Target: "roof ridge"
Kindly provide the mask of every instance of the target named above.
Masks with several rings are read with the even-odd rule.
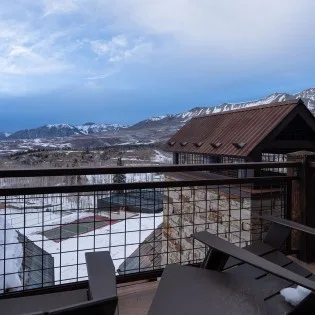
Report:
[[[211,113],[211,114],[194,117],[191,119],[197,119],[215,116],[220,115],[224,115],[231,114],[237,112],[243,112],[247,111],[254,110],[264,109],[272,107],[278,107],[282,106],[293,105],[293,104],[297,105],[301,103],[304,105],[303,99],[299,98],[294,100],[289,100],[281,102],[275,102],[264,104],[253,106],[235,109],[231,109],[226,111],[222,111],[217,113]]]

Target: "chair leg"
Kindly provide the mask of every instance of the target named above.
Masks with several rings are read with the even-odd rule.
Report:
[[[222,252],[218,251],[214,249],[209,249],[202,264],[201,263],[201,268],[205,269],[221,271],[223,270],[226,263],[229,257],[230,256]]]

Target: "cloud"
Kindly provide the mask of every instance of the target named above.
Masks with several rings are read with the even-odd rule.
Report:
[[[145,57],[150,51],[151,43],[141,40],[141,36],[125,34],[114,33],[109,35],[103,22],[97,19],[89,19],[91,6],[97,11],[98,2],[94,0],[89,1],[83,0],[40,0],[36,2],[24,0],[14,7],[9,0],[5,0],[0,5],[0,75],[6,75],[7,82],[5,91],[9,91],[11,86],[12,93],[18,93],[22,91],[17,84],[17,76],[28,77],[29,90],[36,90],[38,86],[30,86],[40,77],[42,86],[46,80],[47,89],[60,85],[55,75],[62,74],[62,82],[66,77],[71,82],[83,83],[86,77],[102,79],[112,76],[122,69],[120,64],[126,62],[136,62],[143,61]],[[99,14],[95,12],[95,17]]]
[[[201,54],[205,52],[212,55],[228,53],[239,57],[246,55],[255,57],[276,52],[283,52],[285,48],[304,40],[308,35],[308,30],[314,29],[314,20],[310,17],[315,5],[312,1],[304,0],[299,1],[295,0],[241,0],[237,1],[233,0],[198,0],[194,1],[186,0],[154,0],[150,1],[134,0],[129,2],[119,1],[121,11],[119,25],[125,29],[141,30],[145,34],[151,34],[172,37],[174,45],[184,48],[188,54]]]
[[[25,24],[13,21],[1,21],[0,26],[0,36],[1,40],[0,47],[0,73],[7,74],[21,75],[53,73],[60,72],[68,68],[69,66],[66,62],[56,57],[54,48],[55,41],[61,36],[61,33],[43,34],[31,28]]]
[[[119,69],[115,68],[109,70],[104,73],[92,76],[85,78],[88,80],[100,80],[105,79],[113,75],[119,71]]]
[[[160,76],[181,70],[189,77],[191,72],[199,72],[216,77],[226,74],[249,71],[255,68],[264,71],[265,65],[278,71],[285,71],[289,66],[295,67],[310,60],[315,52],[315,42],[309,35],[315,28],[315,21],[312,16],[315,6],[315,2],[306,0],[219,0],[134,0],[130,1],[122,0],[24,0],[14,5],[8,0],[0,2],[0,74],[6,75],[14,91],[17,76],[28,76],[30,82],[39,77],[43,86],[46,79],[51,84],[59,85],[55,76],[59,74],[65,80],[85,83],[86,77],[90,80],[100,80],[109,79],[121,72],[133,71],[131,64],[150,73],[154,70]]]
[[[43,3],[43,15],[44,17],[55,14],[66,14],[75,11],[77,11],[79,8],[77,3],[80,1],[72,0],[44,0]]]
[[[98,56],[107,58],[109,63],[114,63],[132,61],[140,61],[144,59],[146,55],[152,52],[152,43],[144,41],[141,37],[133,40],[130,44],[125,35],[118,35],[106,41],[102,40],[96,40],[90,41],[91,48]]]

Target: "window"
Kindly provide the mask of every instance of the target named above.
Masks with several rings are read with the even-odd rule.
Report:
[[[287,160],[287,155],[285,154],[280,154],[266,153],[262,153],[262,162],[286,162]],[[262,169],[262,171],[269,172],[279,173],[286,174],[287,172],[287,168],[264,168],[266,169]]]

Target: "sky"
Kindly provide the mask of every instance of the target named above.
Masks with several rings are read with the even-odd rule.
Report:
[[[182,112],[197,106],[212,106],[227,102],[236,102],[257,99],[275,92],[297,93],[301,90],[315,86],[315,39],[313,35],[315,30],[315,0],[193,0],[1,0],[0,5],[0,131],[10,131],[35,127],[50,123],[63,123],[80,124],[85,122],[130,124],[151,116]]]

